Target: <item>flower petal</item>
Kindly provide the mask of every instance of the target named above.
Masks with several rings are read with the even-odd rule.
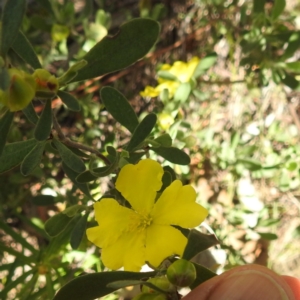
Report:
[[[187,243],[187,238],[177,229],[171,226],[157,225],[153,224],[147,228],[146,245],[146,261],[150,263],[151,266],[158,267],[163,260],[172,255],[177,255],[181,256],[184,250]]]
[[[153,160],[149,159],[144,159],[146,160],[141,160],[137,165],[128,164],[123,167],[120,172],[116,182],[116,187],[118,191],[120,191],[124,198],[129,201],[134,210],[141,212],[150,212],[153,206],[156,196],[157,191],[161,189],[162,183],[163,169],[160,164]]]
[[[99,226],[88,228],[86,232],[89,240],[96,245],[101,248],[109,246],[114,243],[120,236],[123,232],[128,230],[128,227],[130,223],[130,217],[132,213],[132,210],[122,206],[114,199],[107,198],[103,198],[101,201],[94,203],[95,217],[99,225]]]
[[[111,269],[116,270],[124,266],[124,269],[128,271],[140,271],[141,267],[145,264],[145,246],[144,248],[146,231],[140,231],[138,232],[131,232],[125,233],[113,244],[106,248],[103,248],[101,256],[103,263],[105,266]]]
[[[182,183],[178,180],[176,180],[171,183],[171,185],[165,189],[161,196],[157,201],[154,206],[153,210],[151,214],[152,215],[154,224],[169,225],[176,225],[180,226],[184,228],[192,228],[199,225],[205,219],[209,212],[203,207],[195,202],[196,198],[196,193],[192,186],[188,185],[182,186]]]

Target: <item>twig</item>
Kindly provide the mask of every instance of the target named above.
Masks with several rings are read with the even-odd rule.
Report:
[[[94,154],[102,160],[106,165],[110,165],[110,161],[102,154],[98,151],[91,147],[75,142],[71,141],[70,139],[66,137],[62,131],[60,126],[55,115],[53,113],[53,124],[55,131],[56,131],[59,138],[62,142],[68,146],[86,151],[87,151]]]

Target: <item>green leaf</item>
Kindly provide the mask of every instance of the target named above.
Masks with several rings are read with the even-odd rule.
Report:
[[[98,177],[94,175],[88,170],[84,172],[80,174],[76,177],[76,181],[80,184],[82,184],[93,181]],[[106,170],[110,167],[102,167],[94,169],[95,172],[102,171],[106,174]],[[97,176],[100,177],[102,176]],[[106,176],[105,174],[104,176]]]
[[[187,165],[190,164],[190,157],[183,151],[177,148],[173,147],[161,147],[157,148],[152,148],[150,149],[167,160],[175,164],[183,165]]]
[[[287,63],[285,64],[287,69],[293,72],[300,73],[300,61],[295,61],[297,62],[293,62]]]
[[[7,111],[4,116],[0,119],[0,156],[1,156],[5,146],[7,136],[9,132],[10,127],[13,120],[14,114],[13,112]]]
[[[288,44],[283,55],[281,56],[280,60],[283,61],[292,57],[299,48],[300,38],[300,32],[298,31],[294,32],[293,33],[290,37],[288,41]]]
[[[35,139],[39,141],[43,141],[47,139],[49,136],[51,131],[52,125],[52,115],[51,100],[47,100],[44,107],[43,111],[38,121],[35,129],[34,134]]]
[[[76,204],[74,205],[73,205],[65,209],[62,213],[68,216],[68,217],[72,217],[79,213],[80,213],[86,209],[85,206],[84,206],[80,204]]]
[[[1,156],[0,157],[0,174],[13,168],[21,163],[26,155],[34,148],[37,143],[38,142],[34,139],[29,139],[29,140],[13,143],[8,144],[5,146]]]
[[[188,242],[185,248],[182,258],[188,260],[192,259],[192,258],[200,252],[204,251],[212,246],[219,244],[219,242],[215,236],[216,235],[210,235],[204,234],[194,229],[192,229],[189,234],[188,238]]]
[[[158,37],[160,29],[159,25],[156,21],[149,19],[138,18],[130,21],[121,26],[120,30],[114,37],[106,36],[98,43],[83,57],[88,63],[85,67],[80,70],[77,76],[71,81],[80,81],[96,77],[122,69],[132,64],[146,55],[155,43]]]
[[[214,51],[213,53],[209,54],[205,57],[201,59],[194,72],[193,77],[196,78],[197,78],[202,75],[211,67],[216,63],[217,59],[217,55]]]
[[[278,239],[278,236],[276,234],[270,233],[257,232],[261,237],[262,239],[269,240],[269,241]]]
[[[57,94],[61,99],[62,101],[70,110],[75,111],[80,111],[81,108],[79,103],[77,99],[74,96],[67,92],[59,90],[57,93]]]
[[[296,80],[295,76],[293,76],[287,73],[285,73],[285,77],[282,79],[282,83],[283,83],[289,87],[294,90],[299,90],[300,85],[300,81]]]
[[[172,177],[171,173],[165,170],[164,169],[164,173],[162,179],[162,186],[159,192],[161,193],[162,192],[171,184],[173,180],[172,181]]]
[[[46,206],[55,204],[55,197],[50,195],[38,195],[32,198],[32,203],[37,206]]]
[[[254,171],[262,169],[262,165],[259,161],[249,158],[237,158],[236,163],[241,163],[245,168],[249,170]]]
[[[267,0],[254,0],[253,3],[253,13],[264,13],[264,8],[266,1]]]
[[[17,36],[14,41],[12,45],[12,49],[27,63],[32,67],[35,69],[42,68],[42,67],[36,54],[32,46],[29,41],[24,34],[20,31],[18,31]]]
[[[13,0],[7,0],[4,6],[2,14],[2,25],[1,34],[0,49],[0,53],[5,56],[17,36],[20,27],[22,22],[23,16],[25,12],[26,6],[26,0],[20,0],[17,1]]]
[[[138,119],[133,109],[126,98],[118,91],[111,87],[105,87],[100,90],[101,99],[109,113],[122,125],[128,129],[132,134],[139,123]]]
[[[174,96],[174,100],[178,102],[183,103],[187,100],[190,94],[191,90],[191,84],[188,82],[184,82],[186,83],[181,83],[177,89]]]
[[[8,88],[9,88],[10,82],[10,76],[8,72],[8,69],[4,67],[0,66],[0,89],[5,90]]]
[[[77,249],[79,246],[84,235],[86,231],[88,214],[86,213],[85,215],[81,216],[81,217],[75,226],[73,231],[72,232],[70,242],[72,249]]]
[[[157,142],[162,146],[164,147],[168,147],[172,146],[172,139],[170,135],[166,133],[154,139]]]
[[[79,300],[92,300],[104,296],[113,292],[117,289],[107,287],[108,284],[116,281],[123,280],[137,280],[146,279],[155,276],[157,272],[147,272],[141,273],[122,271],[113,271],[111,272],[103,272],[83,275],[76,278],[71,281],[64,286],[58,291],[53,300],[64,300],[68,299]]]
[[[286,1],[284,0],[275,0],[275,2],[274,2],[272,11],[271,16],[273,20],[277,19],[282,13],[284,10],[286,5]]]
[[[28,106],[22,110],[22,111],[26,117],[31,123],[36,124],[37,124],[37,123],[39,119],[39,118],[36,112],[35,111],[34,107],[31,101]]]
[[[70,223],[72,219],[73,218],[68,216],[64,213],[62,212],[55,215],[46,221],[45,226],[45,230],[50,237],[54,237],[59,235],[67,226]]]
[[[155,125],[157,120],[157,116],[156,115],[151,113],[152,114],[147,115],[136,128],[129,143],[126,148],[127,151],[131,151],[145,140],[151,132]]]
[[[190,287],[192,289],[196,288],[197,286],[214,277],[218,275],[203,266],[193,262],[194,266],[195,266],[197,275],[195,280]]]
[[[25,176],[29,175],[39,164],[42,158],[45,146],[45,142],[39,142],[26,156],[23,161],[21,165],[21,173]]]
[[[79,176],[80,173],[77,172],[70,168],[64,163],[63,162],[62,167],[65,173],[71,180],[76,187],[80,190],[87,196],[90,198],[92,198],[92,197],[89,190],[88,185],[85,183],[81,183],[76,180],[77,176]]]
[[[84,172],[86,168],[85,165],[81,159],[62,143],[55,139],[54,138],[53,143],[57,149],[62,159],[66,166],[67,166],[73,170],[78,173]]]

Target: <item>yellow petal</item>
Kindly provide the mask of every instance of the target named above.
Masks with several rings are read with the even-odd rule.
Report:
[[[125,165],[121,170],[118,176],[116,183],[116,187],[118,191],[120,191],[124,198],[129,201],[134,210],[139,212],[144,213],[150,212],[153,206],[155,199],[157,191],[161,189],[162,183],[163,169],[160,164],[153,160],[149,159],[144,159],[146,160],[141,160],[138,164],[134,165],[130,164]]]
[[[113,244],[108,247],[102,249],[101,257],[104,265],[111,269],[116,270],[122,267],[128,271],[140,271],[141,267],[145,264],[145,237],[146,231],[140,231],[138,232],[131,232],[125,233]]]
[[[196,198],[196,193],[192,186],[188,185],[182,186],[182,183],[178,180],[174,180],[170,186],[165,189],[161,196],[155,204],[153,210],[151,214],[153,218],[155,224],[168,225],[176,225],[180,226],[184,228],[191,228],[199,225],[205,219],[209,212],[203,207],[195,202]]]
[[[143,97],[156,97],[160,94],[159,93],[155,88],[150,86],[146,86],[144,91],[140,92],[140,95]]]
[[[150,263],[151,266],[158,267],[161,262],[169,256],[177,254],[177,255],[181,256],[184,250],[187,243],[187,239],[180,231],[175,228],[170,226],[158,225],[153,224],[147,228],[146,247],[146,261]]]
[[[100,248],[109,246],[113,243],[120,237],[123,232],[128,230],[128,228],[130,221],[130,215],[132,214],[132,210],[129,209],[118,204],[118,202],[114,199],[105,198],[98,202],[94,204],[95,216],[97,223],[98,221],[99,226],[88,228],[86,232],[87,234],[87,238],[93,243]]]

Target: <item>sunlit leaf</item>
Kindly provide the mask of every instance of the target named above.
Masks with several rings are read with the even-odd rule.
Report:
[[[151,132],[155,125],[157,120],[157,116],[154,114],[150,114],[146,116],[136,128],[126,148],[127,151],[131,151],[145,140]]]
[[[273,20],[277,19],[282,13],[284,10],[286,5],[286,1],[284,0],[275,0],[273,6],[271,16]]]
[[[156,21],[150,19],[136,18],[122,25],[119,32],[114,37],[106,36],[98,43],[83,57],[88,63],[85,67],[80,70],[77,76],[71,81],[79,81],[100,76],[109,73],[122,69],[132,64],[146,55],[156,42],[160,30],[159,25]]]
[[[173,163],[181,165],[186,165],[190,164],[190,157],[183,151],[177,148],[173,147],[161,147],[157,148],[152,148],[150,149],[167,160]]]

